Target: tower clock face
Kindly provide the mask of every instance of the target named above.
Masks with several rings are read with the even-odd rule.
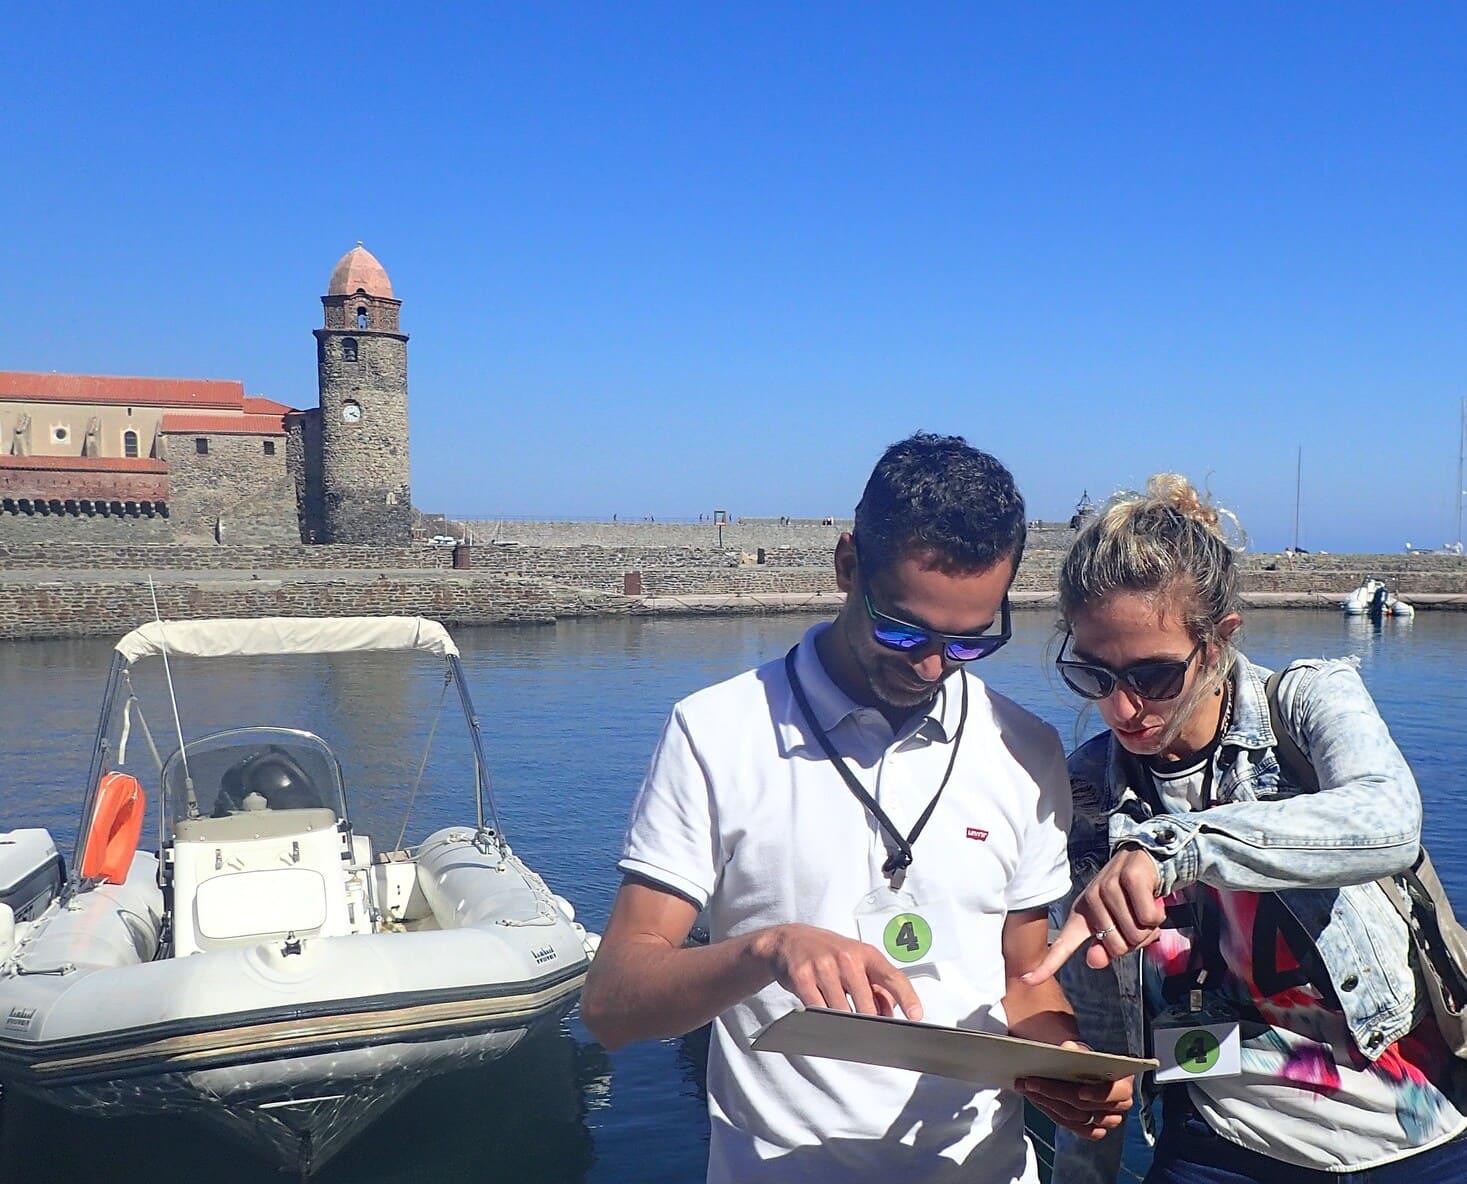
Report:
[[[341,417],[344,423],[358,423],[361,419],[362,411],[360,404],[354,401],[348,401],[343,404],[341,411]]]

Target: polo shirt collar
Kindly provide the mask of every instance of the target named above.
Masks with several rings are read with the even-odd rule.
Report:
[[[832,626],[832,622],[822,622],[808,629],[795,649],[795,669],[817,723],[829,735],[854,713],[866,709],[854,701],[831,679],[819,657],[815,643],[817,636]],[[925,712],[917,719],[915,728],[909,723],[902,732],[909,735],[924,731],[933,739],[945,742],[956,733],[961,717],[961,689],[955,680],[964,676],[960,668],[943,680]],[[800,708],[791,690],[788,713],[778,724],[786,751],[818,742],[812,735],[808,735]]]

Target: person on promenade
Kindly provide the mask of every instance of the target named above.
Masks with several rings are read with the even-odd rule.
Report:
[[[1163,1120],[1147,1184],[1304,1184],[1329,1180],[1382,1184],[1467,1181],[1467,1144],[1459,1069],[1416,985],[1406,927],[1375,880],[1410,868],[1418,852],[1422,810],[1415,780],[1350,661],[1310,659],[1288,663],[1273,685],[1278,724],[1307,756],[1319,788],[1295,784],[1303,762],[1281,756],[1270,712],[1270,675],[1234,648],[1241,621],[1238,568],[1226,537],[1234,523],[1179,476],[1153,476],[1145,493],[1121,493],[1082,527],[1061,568],[1059,591],[1064,634],[1056,665],[1068,687],[1095,704],[1107,728],[1068,759],[1075,812],[1069,846],[1075,882],[1067,918],[1033,984],[1060,970],[1086,1040],[1099,1049],[1157,1055]],[[1055,1184],[1088,1184],[1117,1178],[1123,1132],[1119,1126],[1095,1144],[1059,1136]],[[1149,1090],[1140,1115],[1150,1138],[1155,1091]]]
[[[713,1182],[1028,1182],[1037,1179],[1018,1096],[912,1072],[751,1051],[751,1040],[764,1026],[801,1003],[1013,1033],[1057,1044],[1076,1037],[1073,1015],[1056,983],[1030,988],[1018,976],[1041,961],[1047,946],[1047,905],[1068,891],[1065,839],[1070,805],[1061,747],[1054,730],[987,687],[966,668],[1009,640],[1008,592],[1025,539],[1023,503],[1005,467],[959,438],[919,434],[890,447],[877,464],[833,560],[844,603],[834,621],[814,626],[786,656],[681,701],[666,724],[635,806],[620,866],[625,876],[583,995],[581,1016],[606,1046],[679,1035],[713,1020],[707,1087],[711,1124],[708,1179]],[[1059,1123],[1095,1138],[1120,1121],[1132,1087],[1028,1081],[1024,1091]],[[706,947],[684,945],[701,909],[712,939]]]

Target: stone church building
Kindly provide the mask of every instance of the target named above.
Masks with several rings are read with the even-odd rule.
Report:
[[[246,395],[241,381],[0,372],[0,541],[109,542],[406,543],[413,523],[409,481],[406,337],[400,329],[400,306],[383,265],[359,243],[335,264],[323,299],[323,326],[315,330],[319,404],[301,411],[270,399]]]

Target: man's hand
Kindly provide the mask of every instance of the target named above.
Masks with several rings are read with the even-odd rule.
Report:
[[[921,1019],[922,1008],[907,976],[872,947],[833,932],[801,924],[779,925],[700,946],[684,944],[698,910],[690,901],[666,889],[629,877],[621,886],[581,996],[581,1017],[587,1028],[609,1050],[635,1040],[660,1039],[690,1031],[776,981],[808,1004],[890,1016],[899,1007],[910,1019]]]
[[[870,945],[821,928],[800,924],[784,924],[753,934],[752,951],[767,963],[774,980],[797,996],[803,1004],[877,1015],[893,1015],[898,1007],[908,1019],[921,1020],[922,1006],[906,974]]]
[[[1161,882],[1155,861],[1145,850],[1128,847],[1114,854],[1076,901],[1069,917],[1041,962],[1021,979],[1032,986],[1049,980],[1073,953],[1089,942],[1093,943],[1086,954],[1087,965],[1096,970],[1107,968],[1115,958],[1154,942],[1165,919],[1165,908],[1156,897]]]
[[[1111,1083],[1076,1083],[1043,1078],[1021,1078],[1015,1082],[1015,1089],[1057,1123],[1090,1140],[1098,1140],[1122,1123],[1125,1112],[1132,1106],[1134,1078],[1127,1078]],[[1067,1041],[1060,1047],[1084,1049],[1088,1046],[1076,1041]]]

